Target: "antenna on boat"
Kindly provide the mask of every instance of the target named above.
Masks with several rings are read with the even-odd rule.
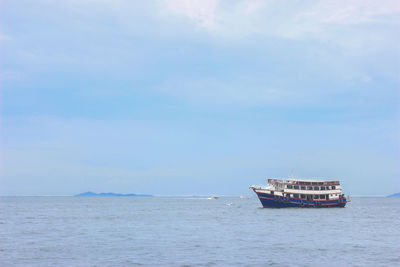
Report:
[[[292,168],[291,173],[291,179],[294,179],[294,173]]]

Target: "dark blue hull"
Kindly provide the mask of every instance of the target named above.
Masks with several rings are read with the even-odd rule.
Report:
[[[324,200],[313,200],[313,201],[302,199],[287,197],[283,197],[270,194],[255,192],[264,208],[281,208],[292,207],[313,208],[317,208],[340,207],[344,207],[347,203],[346,199]]]

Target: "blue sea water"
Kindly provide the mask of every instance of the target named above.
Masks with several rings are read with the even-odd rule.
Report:
[[[201,198],[167,197],[141,198],[137,197],[0,197],[0,266],[268,266],[400,266],[400,198],[353,198],[346,208],[316,209],[262,209],[257,198],[245,199],[225,197],[215,200]]]

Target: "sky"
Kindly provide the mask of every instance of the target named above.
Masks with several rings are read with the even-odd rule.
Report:
[[[252,195],[249,184],[266,184],[266,177],[288,178],[293,170],[295,178],[339,179],[347,195],[385,195],[400,191],[400,2],[384,0],[265,1],[181,0],[134,1],[130,0],[70,0],[48,1],[2,0],[0,7],[0,195],[71,195],[87,191],[129,193],[145,193],[157,195]]]

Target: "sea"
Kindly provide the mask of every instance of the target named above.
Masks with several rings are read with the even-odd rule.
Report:
[[[241,199],[237,197],[222,197],[218,199],[209,199],[205,197],[0,197],[0,266],[269,266],[400,266],[400,198],[382,198],[353,197],[345,208],[302,209],[298,208],[264,209],[257,198]]]

